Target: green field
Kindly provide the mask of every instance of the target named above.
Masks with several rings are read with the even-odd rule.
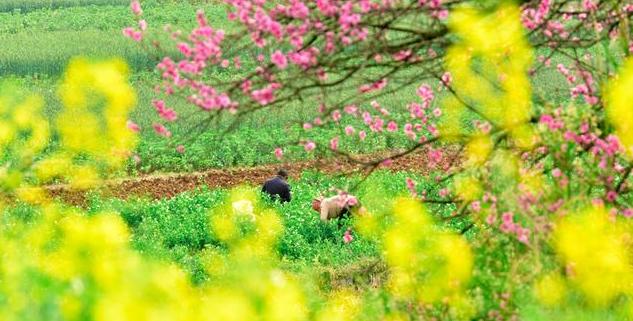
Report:
[[[44,9],[51,9],[71,7],[90,6],[119,5],[126,5],[130,3],[125,0],[5,0],[0,5],[0,12],[11,12],[24,13]]]
[[[61,107],[53,89],[68,60],[77,55],[94,58],[123,57],[128,63],[133,71],[132,79],[139,96],[137,108],[131,118],[143,128],[141,143],[138,150],[142,163],[131,170],[140,172],[198,170],[211,167],[246,166],[275,162],[272,152],[276,147],[284,147],[288,161],[308,157],[296,143],[301,136],[305,137],[300,120],[306,119],[305,115],[316,115],[316,105],[296,104],[285,106],[283,110],[273,111],[275,117],[270,117],[270,112],[257,113],[241,122],[239,128],[228,134],[209,131],[198,133],[194,139],[168,141],[158,137],[152,131],[151,126],[157,119],[150,103],[155,96],[152,89],[157,77],[152,70],[157,61],[136,44],[121,35],[121,29],[134,22],[127,6],[104,5],[99,7],[87,6],[37,10],[24,13],[16,12],[0,14],[1,19],[8,22],[0,25],[0,39],[5,42],[26,44],[22,46],[7,46],[0,49],[0,70],[25,87],[44,96],[47,102],[48,115],[53,116]],[[192,26],[197,5],[166,2],[146,2],[144,6],[144,16],[151,25],[161,26],[167,24],[186,30]],[[408,142],[402,139],[387,139],[369,136],[366,144],[359,145],[355,140],[342,141],[342,146],[352,146],[351,151],[365,153],[389,148],[406,146]],[[213,26],[230,27],[226,22],[223,7],[216,5],[202,5]],[[340,132],[340,128],[329,128],[309,136],[321,145],[327,145],[329,136]],[[386,97],[385,104],[396,106],[415,99],[414,88],[406,95]],[[177,139],[190,131],[186,124],[180,123],[170,128]],[[180,100],[167,102],[177,110],[186,112],[192,109]],[[183,144],[188,152],[183,155],[177,153],[174,148],[179,144]],[[217,77],[229,79],[232,75],[219,70]],[[260,134],[263,129],[268,135]],[[248,65],[248,55],[244,61]]]
[[[310,207],[312,199],[330,188],[348,188],[356,185],[363,178],[366,182],[352,192],[365,204],[379,213],[379,208],[389,212],[391,199],[409,194],[404,180],[409,177],[419,180],[420,186],[429,192],[429,196],[436,197],[441,186],[425,181],[425,178],[413,173],[401,172],[378,171],[367,178],[356,176],[344,178],[329,176],[314,172],[303,172],[298,179],[292,179],[293,199],[288,205],[261,199],[262,205],[277,210],[285,228],[277,246],[277,253],[287,269],[309,273],[325,273],[322,286],[327,288],[333,284],[325,282],[330,278],[344,278],[338,281],[351,283],[362,288],[369,286],[368,276],[354,276],[348,271],[351,267],[362,268],[364,264],[378,263],[377,258],[380,254],[379,243],[355,233],[356,241],[349,245],[343,243],[341,236],[346,229],[354,226],[354,221],[347,219],[340,225],[335,221],[324,224]],[[213,250],[225,251],[221,243],[209,228],[211,219],[215,214],[210,210],[219,206],[227,197],[229,190],[201,188],[195,191],[183,193],[173,198],[153,201],[143,198],[126,200],[104,199],[98,196],[91,197],[87,205],[87,213],[98,213],[111,210],[118,212],[131,230],[132,237],[131,246],[150,258],[176,263],[186,271],[194,283],[202,283],[209,278],[204,268],[203,258],[206,251]],[[32,220],[29,206],[18,206],[4,217],[5,224],[18,220]],[[455,209],[453,205],[439,205],[431,208],[438,216],[438,221],[447,216]],[[456,219],[446,221],[444,228],[461,229],[467,224],[468,220]]]
[[[331,136],[340,135],[342,148],[354,153],[366,153],[395,148],[405,148],[412,143],[401,135],[391,138],[369,134],[366,142],[360,143],[357,137],[346,137],[342,131],[343,126],[321,128],[317,131],[305,132],[302,128],[302,122],[316,114],[316,104],[295,102],[277,110],[268,110],[243,119],[237,128],[229,133],[214,131],[196,131],[193,140],[189,123],[180,122],[170,128],[175,138],[168,141],[157,136],[150,127],[158,118],[150,104],[155,95],[152,89],[159,77],[152,71],[157,59],[136,44],[122,36],[121,29],[134,23],[127,4],[118,6],[116,1],[93,4],[76,1],[74,6],[54,5],[26,11],[6,10],[0,13],[0,40],[4,43],[19,43],[19,46],[0,46],[0,73],[46,98],[48,115],[53,116],[61,107],[54,88],[69,59],[78,55],[94,58],[123,57],[133,70],[132,80],[139,96],[137,108],[131,118],[142,127],[142,139],[137,151],[142,163],[130,166],[127,173],[188,171],[231,166],[248,166],[277,162],[272,152],[276,147],[283,147],[287,161],[311,158],[297,143],[300,138],[310,138],[320,146],[327,146]],[[176,3],[172,1],[146,1],[143,5],[145,18],[152,28],[168,24],[185,31],[193,26],[196,8],[203,7],[212,25],[230,30],[232,26],[227,22],[223,6],[214,4]],[[391,110],[395,119],[407,119],[406,104],[419,100],[415,94],[416,85],[410,88],[381,98],[380,103]],[[536,87],[536,94],[566,97],[568,92],[549,90],[557,87],[564,88],[564,79],[554,71],[548,70],[538,75],[536,83],[547,88]],[[177,111],[187,113],[194,109],[182,100],[167,100],[168,104]],[[219,69],[215,77],[229,79],[234,76]],[[188,152],[180,155],[174,148],[181,143]],[[358,125],[362,121],[345,119],[343,124]],[[152,35],[164,39],[164,34],[157,32]],[[47,1],[32,1],[32,7]],[[250,55],[244,55],[243,60],[247,65]]]
[[[332,137],[340,137],[340,149],[354,156],[401,151],[418,144],[401,133],[372,133],[361,118],[344,117],[339,123],[304,129],[304,123],[318,117],[318,101],[295,99],[281,106],[260,109],[241,118],[225,113],[203,130],[194,126],[211,114],[197,109],[182,97],[165,97],[166,104],[188,120],[167,124],[174,137],[163,139],[151,127],[160,121],[151,101],[157,98],[154,87],[162,81],[154,66],[166,55],[178,57],[179,53],[168,45],[157,53],[124,37],[122,29],[136,23],[130,11],[130,0],[0,0],[0,98],[19,99],[23,93],[14,88],[42,96],[45,117],[53,123],[64,107],[57,92],[67,65],[75,56],[90,60],[121,58],[130,68],[130,81],[138,100],[129,118],[141,127],[138,143],[123,168],[95,160],[96,181],[140,187],[147,175],[162,182],[145,193],[123,199],[108,197],[107,183],[89,192],[72,190],[74,181],[58,170],[47,177],[39,161],[57,152],[62,139],[68,139],[60,132],[52,132],[43,153],[10,159],[28,133],[0,129],[0,143],[15,142],[0,156],[0,321],[5,314],[66,321],[65,313],[93,321],[93,310],[79,311],[108,298],[100,320],[119,321],[105,312],[152,306],[155,293],[161,307],[164,292],[177,296],[184,287],[196,300],[186,302],[217,303],[200,317],[251,321],[248,317],[237,318],[248,301],[257,312],[268,309],[270,299],[261,293],[281,297],[279,302],[292,302],[284,286],[293,282],[305,293],[308,315],[300,320],[375,321],[622,321],[624,312],[633,316],[633,270],[630,265],[632,223],[613,229],[606,237],[594,237],[607,229],[590,218],[575,225],[564,220],[586,207],[619,224],[632,209],[628,182],[633,166],[607,138],[603,142],[595,138],[613,132],[603,113],[590,108],[581,98],[572,102],[569,85],[556,68],[559,63],[570,65],[574,61],[565,55],[553,55],[550,67],[528,76],[533,85],[531,104],[518,102],[526,113],[547,110],[572,110],[560,117],[567,127],[591,128],[579,131],[582,136],[598,133],[589,146],[541,123],[537,126],[538,112],[521,119],[521,124],[499,125],[500,131],[474,137],[464,150],[465,166],[458,165],[422,175],[430,164],[409,167],[416,171],[398,171],[376,166],[375,172],[343,175],[320,173],[319,168],[290,173],[293,201],[282,205],[261,195],[260,187],[212,188],[200,185],[221,171],[197,172],[217,168],[223,172],[216,186],[232,186],[282,164],[337,156],[328,148]],[[143,0],[143,18],[150,24],[149,39],[173,45],[170,36],[162,28],[166,25],[185,33],[195,26],[195,10],[204,9],[211,26],[230,31],[239,30],[226,18],[225,6],[214,0]],[[415,90],[425,81],[436,87],[438,80],[426,75],[420,66],[400,71],[391,84],[408,83],[396,92],[378,97],[381,105],[402,125],[410,120],[409,102],[420,102]],[[368,216],[322,222],[311,206],[314,198],[345,191],[357,196]],[[69,151],[68,172],[91,175],[93,150],[119,150],[110,145]],[[256,65],[257,48],[237,52],[245,67],[238,71],[217,67],[205,75],[223,81],[239,79]],[[384,70],[364,69],[325,99],[326,103],[360,95],[357,87]],[[350,292],[361,302],[362,315],[339,316],[327,304],[340,293]],[[565,265],[563,240],[570,253],[592,264],[594,254],[610,273],[587,273],[576,279],[575,261]],[[612,281],[625,274],[627,287],[603,285],[616,294],[605,299],[605,307],[581,296],[584,286],[602,295],[603,280]],[[569,49],[569,54],[609,55],[613,41],[587,50]],[[128,275],[143,292],[107,283],[108,277]],[[472,133],[474,112],[465,112],[454,118],[463,132]],[[80,201],[50,200],[37,194],[59,188]],[[501,78],[484,67],[488,56],[472,60],[466,69]],[[62,177],[71,183],[33,189],[20,187],[43,180],[55,183]],[[240,217],[235,203],[247,201],[253,220]],[[151,318],[139,312],[138,320],[172,320],[152,310]],[[566,224],[573,233],[554,239],[555,230]],[[161,189],[168,184],[187,191],[176,195]],[[214,315],[225,302],[232,318]],[[455,139],[432,146],[454,150]],[[315,141],[316,152],[305,152],[305,140]],[[550,55],[545,46],[536,49],[536,57]],[[587,229],[587,248],[568,244],[581,242]],[[436,93],[433,109],[449,90]],[[284,160],[274,157],[275,148],[283,148]],[[328,77],[335,80],[344,73],[328,70]],[[621,61],[610,56],[608,72]],[[11,114],[10,125],[25,120]],[[347,135],[344,128],[354,126],[355,134]],[[368,138],[361,140],[357,132],[365,130]],[[410,84],[404,78],[419,79],[420,83]],[[511,54],[497,55],[511,61]],[[7,113],[0,99],[0,113]],[[480,163],[471,156],[484,156]]]

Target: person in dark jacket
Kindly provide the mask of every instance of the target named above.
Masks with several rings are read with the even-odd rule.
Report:
[[[288,173],[284,169],[280,169],[277,174],[277,176],[265,182],[262,187],[262,193],[268,194],[271,198],[275,199],[279,199],[282,203],[286,202],[290,202],[291,198],[290,186],[287,181],[288,177]]]

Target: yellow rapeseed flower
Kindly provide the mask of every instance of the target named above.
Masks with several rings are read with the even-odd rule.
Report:
[[[560,275],[556,273],[550,273],[540,278],[535,284],[533,289],[535,297],[539,300],[539,302],[548,307],[552,307],[557,306],[561,304],[565,298],[566,292],[566,287],[564,279]]]
[[[73,164],[62,172],[39,170],[42,178],[63,174],[75,187],[84,189],[94,187],[108,171],[120,168],[136,145],[137,136],[127,128],[126,121],[136,102],[136,96],[128,81],[129,72],[127,66],[120,60],[115,59],[106,61],[90,62],[82,58],[71,60],[58,91],[64,106],[63,110],[56,119],[56,128],[60,135],[61,147],[60,153]],[[75,163],[77,158],[82,158],[82,164]],[[89,179],[80,179],[85,174],[89,174]],[[95,170],[89,170],[87,166],[92,166]]]
[[[456,195],[461,199],[465,201],[473,201],[481,197],[483,189],[478,179],[470,175],[465,174],[459,176],[455,179],[453,188]]]
[[[631,103],[633,100],[633,91],[630,89],[633,88],[633,58],[629,58],[622,69],[620,76],[609,84],[607,92],[605,96],[607,105],[606,110],[608,119],[615,128],[616,134],[625,148],[626,153],[629,157],[633,157],[633,113],[631,113]]]
[[[465,147],[466,162],[466,166],[480,166],[484,164],[488,159],[494,147],[494,142],[489,135],[483,135],[474,137]]]
[[[511,131],[529,121],[532,112],[531,103],[531,86],[527,75],[533,56],[532,49],[525,38],[520,16],[520,9],[513,5],[501,5],[495,12],[482,12],[471,6],[464,6],[452,12],[449,26],[461,40],[447,51],[446,64],[454,79],[452,88],[460,99],[448,98],[443,102],[447,114],[462,114],[466,108],[455,108],[455,105],[464,104],[500,129]],[[525,146],[529,140],[523,136],[528,131],[522,130],[515,134],[518,143]],[[460,116],[451,116],[455,119]],[[460,131],[465,134],[464,128]]]
[[[354,320],[359,312],[361,307],[361,299],[351,290],[344,289],[336,291],[332,294],[323,310],[319,312],[316,318],[317,321],[343,321]]]
[[[420,203],[411,199],[401,198],[394,203],[393,222],[386,230],[383,237],[384,255],[390,270],[388,289],[396,298],[423,303],[436,303],[443,302],[450,297],[460,296],[470,278],[472,269],[473,259],[469,245],[460,237],[441,230],[436,227]],[[469,305],[463,304],[463,308]]]
[[[606,306],[615,299],[618,295],[630,293],[633,283],[633,271],[630,248],[626,243],[631,231],[619,223],[609,221],[607,210],[603,207],[592,207],[579,214],[566,217],[558,224],[554,236],[554,245],[563,263],[571,267],[573,271],[569,281],[580,290],[592,305],[599,306]]]

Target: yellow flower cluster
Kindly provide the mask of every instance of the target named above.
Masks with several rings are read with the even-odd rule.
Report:
[[[61,150],[41,162],[37,167],[37,176],[42,182],[57,177],[64,177],[75,187],[83,189],[95,186],[104,174],[121,167],[136,144],[136,135],[127,128],[128,117],[136,103],[136,96],[128,81],[128,66],[120,60],[112,60],[100,62],[89,62],[84,59],[75,59],[70,63],[59,89],[59,95],[65,108],[56,121],[56,128],[59,133],[62,146]]]
[[[324,309],[320,311],[316,319],[318,321],[342,321],[353,320],[357,317],[362,306],[362,302],[355,293],[350,290],[341,290],[333,293],[328,300]]]
[[[171,266],[150,261],[142,258],[128,247],[129,233],[117,213],[103,213],[90,218],[78,212],[51,205],[42,209],[40,215],[34,224],[17,224],[4,225],[0,235],[0,250],[3,254],[0,260],[0,310],[0,320],[36,320],[38,316],[55,315],[65,320],[198,320],[199,307],[196,290],[191,286],[184,272]]]
[[[309,313],[305,292],[298,277],[279,269],[279,262],[275,249],[276,243],[284,228],[276,212],[262,207],[255,189],[245,187],[240,187],[231,191],[223,204],[210,211],[210,228],[219,239],[225,243],[229,251],[226,255],[213,251],[208,251],[205,267],[213,279],[204,285],[210,291],[206,300],[213,305],[214,320],[271,320],[290,321],[307,320]]]
[[[47,146],[50,135],[49,125],[42,115],[43,100],[39,97],[34,95],[23,96],[19,94],[19,90],[14,86],[7,84],[0,87],[0,159],[4,162],[0,166],[0,190],[8,194],[19,190],[18,194],[28,199],[30,190],[20,189],[23,184],[26,170],[33,164],[35,157]]]
[[[471,276],[473,257],[469,246],[463,238],[441,230],[435,225],[419,202],[411,199],[401,198],[394,203],[393,214],[393,223],[384,231],[383,238],[385,258],[390,269],[390,275],[388,283],[388,290],[397,298],[422,304],[445,303],[452,307],[457,319],[468,317],[472,311],[471,304],[465,295],[464,290]]]
[[[554,235],[554,245],[563,263],[569,267],[570,272],[568,276],[571,284],[582,292],[589,302],[595,306],[606,306],[620,295],[633,294],[633,263],[631,255],[631,225],[621,222],[613,222],[609,221],[609,215],[604,207],[593,207],[578,215],[570,216],[563,219],[558,225]]]
[[[553,235],[553,244],[561,263],[564,267],[564,273],[552,272],[546,274],[536,281],[533,287],[534,294],[541,304],[550,308],[566,307],[573,301],[581,298],[579,308],[604,309],[620,314],[624,319],[633,318],[633,258],[631,252],[633,248],[632,237],[633,227],[628,221],[614,220],[603,206],[588,207],[579,213],[561,218],[557,225]]]
[[[559,274],[555,273],[550,273],[542,277],[535,283],[534,288],[534,293],[537,299],[544,305],[548,307],[554,307],[560,305],[564,299],[567,294],[566,284],[563,278]]]
[[[251,321],[353,320],[362,307],[362,300],[351,291],[343,290],[332,293],[322,308],[315,309],[308,305],[305,283],[299,276],[282,270],[274,252],[275,241],[281,232],[281,224],[276,213],[270,210],[261,210],[255,202],[253,208],[254,221],[241,219],[240,209],[229,213],[234,219],[236,234],[226,239],[228,250],[205,249],[204,262],[211,279],[197,287],[193,286],[186,274],[175,266],[143,257],[129,247],[130,234],[117,213],[102,213],[89,216],[79,210],[50,205],[41,208],[34,222],[25,224],[13,216],[0,227],[0,307],[0,320],[34,320],[46,315],[55,315],[64,320],[124,320]],[[237,199],[245,190],[235,190],[227,200],[227,204],[255,199]],[[251,224],[251,229],[241,229],[243,224]],[[217,229],[213,220],[211,228]]]
[[[15,87],[4,85],[0,93],[0,159],[4,162],[0,166],[0,187],[4,196],[15,197],[28,203],[39,204],[48,201],[46,193],[36,185],[49,182],[55,178],[64,178],[74,187],[84,189],[93,187],[100,182],[109,171],[118,169],[123,165],[136,143],[136,135],[127,128],[127,119],[135,103],[135,94],[127,80],[128,75],[127,66],[120,59],[100,62],[89,62],[83,59],[75,59],[70,64],[59,90],[59,95],[65,107],[53,125],[42,114],[43,99],[35,95],[20,95]],[[60,148],[36,162],[36,157],[48,146],[52,131],[59,135],[61,142]]]
[[[211,229],[217,237],[231,248],[235,255],[242,255],[246,257],[258,257],[268,259],[274,256],[273,249],[277,239],[283,230],[283,226],[277,214],[271,210],[263,209],[259,203],[260,198],[255,189],[244,187],[240,187],[233,190],[223,204],[211,210],[210,215]]]
[[[468,202],[474,201],[481,197],[483,193],[483,188],[481,184],[477,178],[468,173],[464,173],[456,177],[453,184],[453,189],[455,194],[462,200]]]
[[[611,83],[606,96],[607,102],[607,106],[606,110],[608,119],[615,128],[616,133],[625,149],[628,156],[633,158],[633,113],[631,113],[631,103],[633,100],[633,91],[630,89],[633,88],[633,58],[629,58],[624,66],[620,77]]]
[[[473,167],[480,166],[486,163],[490,154],[491,154],[494,148],[494,142],[489,135],[480,135],[472,138],[465,147],[465,153],[466,157],[465,166],[469,167]]]
[[[527,73],[533,58],[532,50],[525,37],[520,21],[520,10],[514,5],[503,5],[494,12],[481,12],[466,5],[451,14],[450,26],[461,40],[448,50],[446,57],[447,70],[452,74],[453,80],[451,87],[455,95],[449,95],[443,101],[446,117],[441,129],[442,134],[449,139],[470,136],[469,132],[462,124],[468,113],[475,113],[478,119],[490,123],[495,131],[509,135],[516,147],[525,148],[532,146],[535,142],[534,133],[528,122],[531,116],[531,87]],[[465,150],[469,165],[478,166],[485,162],[492,151],[493,140],[485,135],[476,134]]]
[[[4,158],[8,156],[13,156],[12,159],[20,164],[30,164],[34,156],[46,147],[50,133],[48,122],[41,116],[42,112],[43,102],[40,97],[33,95],[25,97],[16,96],[17,88],[8,85],[0,94],[0,158]]]

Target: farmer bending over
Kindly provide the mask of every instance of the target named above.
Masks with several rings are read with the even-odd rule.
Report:
[[[343,193],[327,198],[315,198],[312,203],[312,208],[320,214],[320,219],[325,222],[335,218],[339,219],[351,216],[355,212],[362,213],[364,209],[360,205],[356,197],[352,195],[344,193]]]
[[[291,199],[290,186],[287,182],[288,174],[286,170],[280,169],[277,174],[277,176],[265,182],[262,187],[262,192],[267,194],[273,199],[278,199],[282,202],[290,202]]]

